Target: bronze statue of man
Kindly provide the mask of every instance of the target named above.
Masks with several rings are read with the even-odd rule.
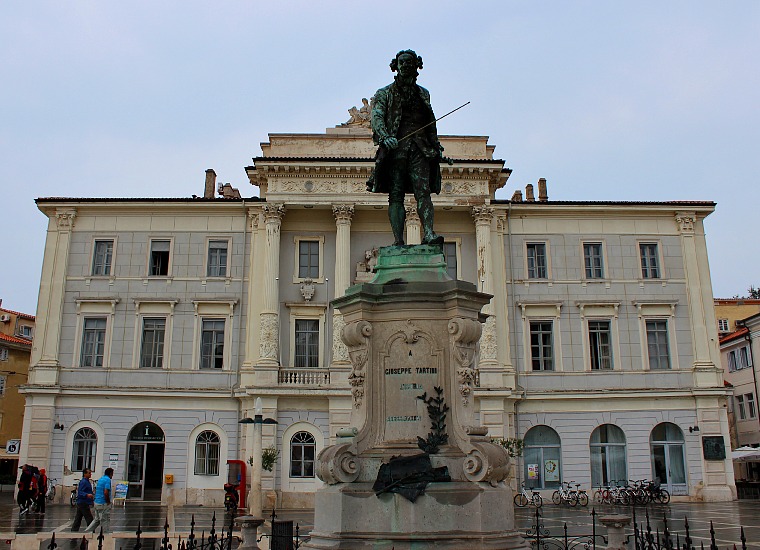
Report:
[[[439,164],[443,149],[438,140],[435,118],[430,102],[430,93],[416,83],[418,71],[423,66],[422,59],[412,50],[403,50],[398,53],[390,64],[391,71],[398,72],[393,83],[377,91],[374,97],[371,114],[371,123],[374,143],[379,146],[375,159],[375,168],[367,184],[368,191],[389,194],[389,218],[396,245],[404,245],[405,210],[404,199],[406,193],[414,193],[418,213],[423,227],[422,244],[442,244],[444,239],[433,231],[434,211],[430,192],[441,193],[441,176]]]

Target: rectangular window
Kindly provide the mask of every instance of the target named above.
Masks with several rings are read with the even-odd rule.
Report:
[[[170,248],[170,240],[151,240],[149,276],[168,276],[169,270]]]
[[[33,337],[33,327],[29,325],[20,325],[19,328],[19,335],[25,338],[30,339]]]
[[[0,347],[0,361],[8,361],[9,356],[9,352],[8,348],[2,347]]]
[[[729,372],[733,372],[737,370],[736,350],[733,350],[729,352],[728,357],[728,368]]]
[[[85,318],[84,322],[80,362],[80,366],[85,367],[102,367],[103,365],[107,322],[105,318],[96,317],[98,318]]]
[[[646,320],[646,329],[648,353],[649,363],[650,369],[655,370],[670,369],[669,350],[667,320]]]
[[[295,319],[295,349],[294,366],[297,368],[317,368],[319,365],[318,357],[319,351],[319,321],[315,319]]]
[[[107,276],[111,275],[114,240],[96,240],[94,244],[94,249],[92,271],[92,276]]]
[[[735,396],[737,407],[739,420],[746,420],[746,413],[744,400],[744,396],[740,395]]]
[[[547,279],[546,243],[527,243],[527,248],[526,252],[527,258],[527,277],[530,279]]]
[[[163,368],[163,359],[165,336],[166,318],[143,318],[142,343],[140,365],[141,368]]]
[[[554,370],[553,363],[553,321],[530,321],[530,337],[532,370],[537,371],[550,371]]]
[[[208,254],[207,275],[209,277],[227,277],[228,240],[213,240],[209,242]]]
[[[585,273],[585,277],[588,279],[600,279],[604,277],[603,266],[602,247],[602,243],[584,243],[583,246]]]
[[[745,395],[747,406],[747,410],[749,418],[756,418],[757,414],[756,409],[755,398],[753,393],[749,393]]]
[[[729,320],[727,319],[718,319],[718,328],[719,332],[729,332]]]
[[[202,322],[201,347],[201,358],[200,369],[223,369],[225,321],[222,319],[204,319]]]
[[[443,246],[444,258],[445,258],[447,275],[448,274],[452,279],[457,280],[457,246],[456,242],[445,242]]]
[[[310,241],[302,240],[298,242],[299,246],[299,278],[306,278],[319,279],[319,241]]]
[[[0,376],[0,396],[5,395],[6,383],[6,376]]]
[[[739,349],[739,368],[743,369],[751,366],[751,364],[749,352],[749,348],[746,346]]]
[[[591,366],[591,370],[607,370],[612,369],[611,332],[611,324],[609,320],[594,320],[588,322]]]
[[[647,279],[656,279],[660,278],[660,272],[658,263],[659,259],[658,256],[657,243],[639,243],[640,251],[642,274],[642,278]]]

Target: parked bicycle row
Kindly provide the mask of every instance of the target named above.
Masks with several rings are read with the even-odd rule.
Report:
[[[667,504],[670,500],[670,495],[668,491],[660,486],[660,481],[656,480],[623,480],[614,482],[608,486],[597,488],[593,494],[593,501],[597,504],[636,505],[645,505],[649,503]],[[588,506],[590,500],[586,490],[580,489],[580,484],[574,481],[560,482],[560,487],[552,493],[552,501],[555,505],[582,506]],[[543,506],[543,499],[538,491],[526,488],[524,483],[522,483],[521,491],[514,495],[514,504],[519,507],[524,507],[528,505],[539,507]]]

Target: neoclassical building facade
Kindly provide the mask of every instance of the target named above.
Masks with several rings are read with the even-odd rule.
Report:
[[[115,467],[117,479],[130,480],[129,498],[181,503],[221,502],[227,460],[246,460],[251,455],[252,435],[240,419],[253,416],[255,398],[261,397],[265,415],[278,421],[264,427],[264,446],[275,446],[281,453],[273,472],[265,472],[264,486],[279,507],[310,507],[319,481],[314,475],[314,458],[349,422],[354,401],[363,390],[351,376],[351,357],[341,340],[342,316],[330,303],[350,286],[370,279],[378,248],[392,243],[385,196],[368,193],[364,187],[373,165],[374,148],[367,130],[345,126],[317,134],[272,134],[246,172],[259,197],[242,198],[231,190],[214,199],[215,174],[208,170],[204,198],[39,198],[38,207],[49,220],[26,405],[22,459],[43,467],[68,486],[82,467]],[[515,474],[530,486],[551,490],[561,481],[574,480],[587,488],[621,479],[660,478],[673,494],[707,500],[729,500],[735,496],[731,460],[720,454],[722,440],[728,447],[728,426],[703,222],[716,206],[711,202],[550,201],[544,180],[507,200],[494,198],[511,175],[484,136],[441,136],[441,142],[454,164],[442,166],[442,193],[434,197],[436,231],[446,237],[444,249],[449,275],[471,282],[493,297],[484,310],[475,395],[480,423],[495,437],[518,437],[526,443]],[[406,224],[407,244],[421,242],[421,224],[410,201]]]

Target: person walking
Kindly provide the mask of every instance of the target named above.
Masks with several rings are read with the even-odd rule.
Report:
[[[17,501],[22,514],[28,512],[27,502],[31,493],[31,489],[32,475],[30,466],[28,464],[24,464],[21,468],[21,472],[18,484],[18,489]]]
[[[112,507],[111,494],[112,477],[114,472],[113,468],[108,467],[104,472],[103,476],[97,480],[94,501],[95,519],[86,527],[85,532],[93,532],[99,524],[103,533],[110,533],[110,516]]]
[[[83,470],[82,478],[78,484],[77,493],[76,515],[72,527],[72,532],[78,532],[83,518],[85,519],[87,525],[93,522],[93,518],[90,507],[93,502],[94,498],[92,486],[90,480],[92,473],[88,467]]]
[[[46,474],[46,469],[42,468],[39,470],[38,489],[37,498],[38,512],[41,514],[45,514],[46,508],[47,492],[48,478]]]

